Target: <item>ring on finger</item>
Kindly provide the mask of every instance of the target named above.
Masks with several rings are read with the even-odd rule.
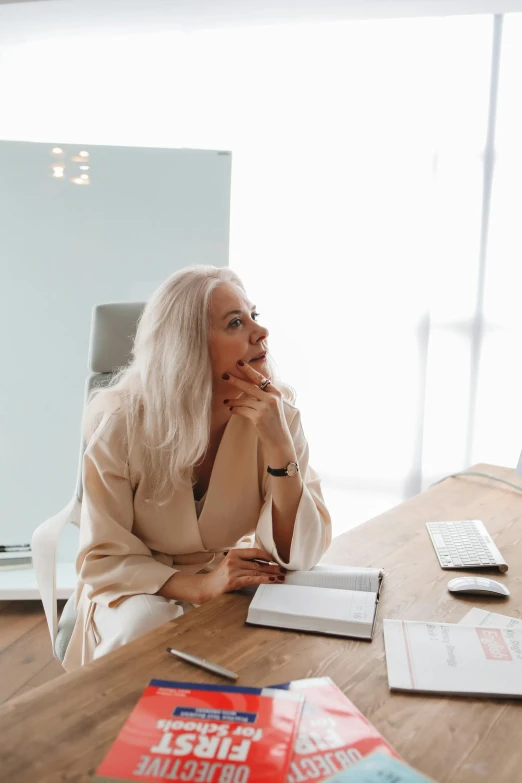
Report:
[[[259,388],[264,391],[265,390],[271,385],[271,379],[269,378],[263,378],[262,382],[259,384]]]

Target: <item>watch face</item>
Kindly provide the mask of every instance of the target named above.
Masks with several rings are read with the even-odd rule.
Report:
[[[287,467],[287,475],[289,476],[293,476],[297,474],[298,470],[298,463],[296,462],[290,462]]]

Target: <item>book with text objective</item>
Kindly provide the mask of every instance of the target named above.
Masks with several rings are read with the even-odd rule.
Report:
[[[116,783],[131,781],[200,781],[207,783],[281,783],[285,781],[304,700],[299,694],[272,689],[151,680],[92,779],[98,783]]]
[[[247,623],[296,630],[307,631],[372,640],[378,602],[384,571],[376,568],[359,568],[344,566],[327,566],[319,565],[307,571],[289,572],[284,584],[260,585],[251,601],[247,617]]]
[[[405,621],[384,619],[383,623],[388,681],[391,689],[475,696],[522,697],[522,629],[515,627],[489,627],[433,622]]]
[[[372,752],[378,750],[386,754],[399,758],[396,752],[360,711],[343,693],[329,677],[298,680],[275,687],[304,695],[305,701],[288,773],[287,783],[305,783],[310,780],[319,783],[328,779],[333,775],[348,769]]]

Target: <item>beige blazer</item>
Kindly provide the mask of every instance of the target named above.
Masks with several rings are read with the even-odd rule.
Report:
[[[95,647],[92,620],[95,605],[115,606],[129,596],[140,594],[155,594],[176,571],[194,573],[217,566],[223,557],[222,551],[241,545],[256,545],[271,553],[275,560],[289,569],[309,569],[319,561],[331,541],[330,517],[324,504],[318,476],[308,463],[308,445],[302,429],[299,411],[291,403],[284,402],[285,415],[295,446],[304,484],[296,518],[289,562],[284,562],[277,552],[272,533],[271,482],[284,479],[270,477],[254,424],[239,416],[232,416],[226,427],[216,456],[202,514],[197,518],[192,486],[188,480],[166,504],[156,508],[150,500],[151,492],[142,469],[141,441],[137,433],[129,450],[127,446],[125,418],[117,403],[106,412],[86,448],[83,466],[84,491],[81,514],[80,545],[76,563],[78,578],[75,600],[79,615],[63,663],[68,671],[92,660]]]

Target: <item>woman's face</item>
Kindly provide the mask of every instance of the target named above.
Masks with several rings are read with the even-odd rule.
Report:
[[[268,370],[266,362],[268,330],[260,325],[255,308],[248,300],[242,290],[233,284],[227,282],[219,285],[212,293],[210,315],[210,336],[209,343],[211,364],[214,380],[223,383],[222,374],[234,372],[239,359],[248,364],[264,375]]]

